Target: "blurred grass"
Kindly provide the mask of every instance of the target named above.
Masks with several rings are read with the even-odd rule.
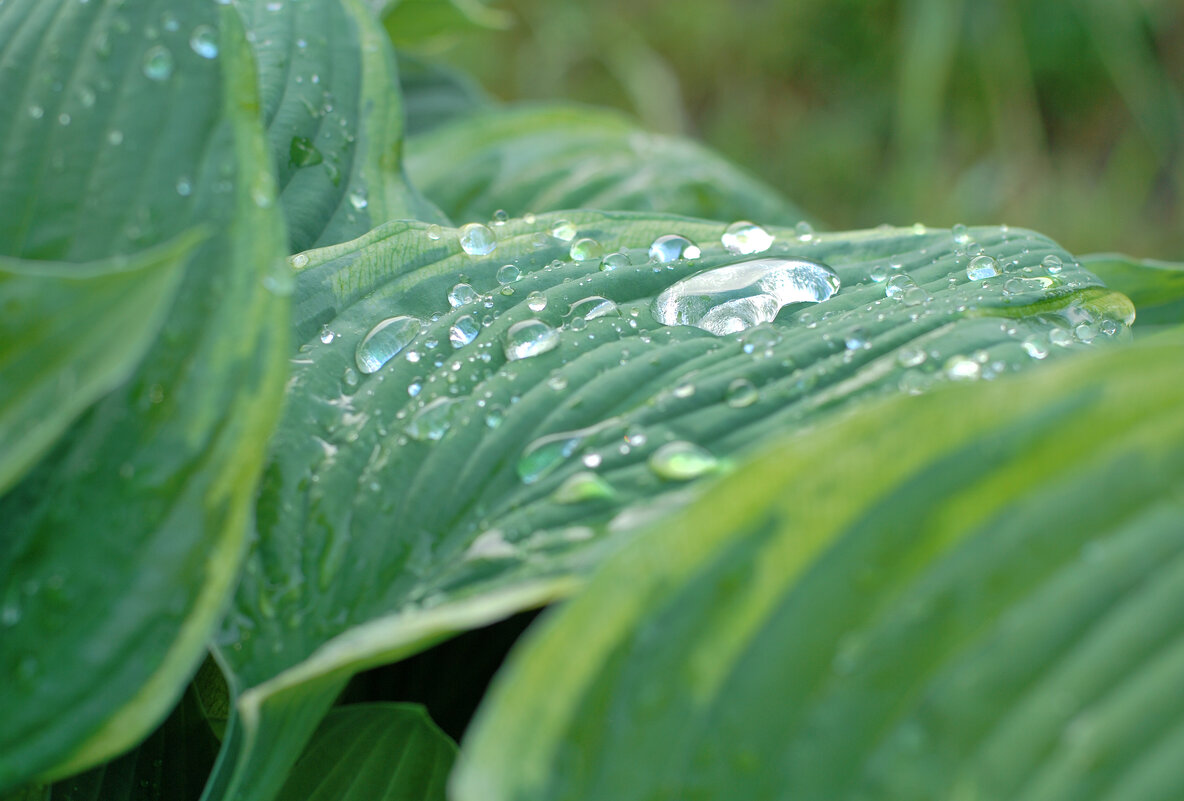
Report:
[[[467,71],[499,99],[569,99],[625,109],[653,130],[695,136],[774,185],[832,229],[924,221],[935,226],[1003,222],[1042,230],[1074,251],[1121,250],[1145,257],[1184,260],[1184,3],[1174,0],[800,0],[796,2],[685,0],[601,0],[596,4],[546,0],[508,0],[498,4],[515,22],[508,30],[470,30],[431,40],[430,53]]]

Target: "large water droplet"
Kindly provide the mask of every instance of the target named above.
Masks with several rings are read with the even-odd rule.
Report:
[[[507,331],[504,346],[506,358],[511,361],[534,357],[552,350],[559,346],[560,336],[557,331],[541,321],[532,319],[516,323]]]
[[[781,308],[793,303],[817,303],[827,300],[839,289],[839,277],[826,264],[802,259],[766,258],[715,268],[679,281],[661,293],[652,304],[654,319],[665,325],[692,325],[717,335],[736,333],[775,319]]]
[[[721,243],[729,252],[747,255],[764,252],[772,245],[775,238],[760,226],[748,221],[737,221],[728,226],[721,238]]]
[[[459,234],[459,239],[461,246],[465,253],[476,256],[488,255],[496,249],[496,239],[492,229],[480,223],[469,223],[461,227]]]
[[[718,460],[709,452],[697,445],[683,441],[675,441],[664,445],[649,456],[648,463],[655,474],[664,479],[679,481],[690,480],[715,470],[718,466]]]
[[[520,277],[521,273],[519,268],[512,264],[506,264],[499,268],[496,274],[496,279],[499,284],[506,285],[518,281]]]
[[[469,284],[465,283],[458,283],[448,292],[447,299],[451,308],[456,308],[477,301],[479,296],[475,289]]]
[[[157,45],[146,51],[143,62],[142,69],[145,76],[154,81],[162,82],[167,80],[171,77],[174,67],[174,59],[172,54],[165,46]]]
[[[651,260],[661,263],[670,263],[684,258],[693,260],[699,258],[701,252],[698,246],[687,238],[676,234],[667,234],[659,237],[653,241],[649,250],[649,256]]]
[[[974,281],[983,280],[999,275],[999,269],[998,262],[992,257],[988,255],[980,255],[971,259],[966,269],[967,278]]]
[[[1056,275],[1063,271],[1063,260],[1058,256],[1054,254],[1050,254],[1042,259],[1042,264],[1046,270],[1051,275]]]
[[[208,25],[199,25],[193,31],[189,41],[191,49],[198,55],[206,59],[213,59],[217,57],[219,52],[219,46],[216,32]]]
[[[454,348],[461,348],[473,342],[480,330],[480,324],[470,315],[463,315],[456,320],[450,328],[449,337],[451,343]]]
[[[378,370],[412,342],[422,329],[423,323],[419,319],[408,316],[396,316],[384,320],[375,325],[358,344],[356,352],[356,361],[360,372],[371,374]]]
[[[605,271],[610,271],[631,266],[632,262],[629,256],[623,252],[616,252],[606,256],[601,260],[600,270]]]

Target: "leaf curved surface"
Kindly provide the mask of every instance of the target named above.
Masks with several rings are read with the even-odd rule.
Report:
[[[290,252],[330,245],[355,238],[386,219],[417,217],[423,212],[422,201],[405,180],[402,168],[403,117],[394,51],[379,23],[360,0],[272,3],[255,0],[240,5],[256,53],[264,118],[280,188],[280,201],[287,225]]]
[[[594,108],[563,105],[528,105],[493,109],[468,116],[407,141],[407,169],[415,184],[455,222],[488,221],[499,208],[514,216],[583,207],[588,208],[671,213],[722,220],[750,219],[763,224],[792,225],[804,219],[804,214],[778,192],[691,140],[644,132],[620,114]]]
[[[423,707],[409,704],[374,703],[337,707],[330,712],[295,765],[278,797],[279,801],[444,801],[445,781],[455,758],[456,746],[430,719]]]
[[[198,236],[184,236],[178,241],[147,252],[86,265],[49,263],[0,257],[0,307],[5,310],[0,322],[0,357],[0,495],[38,460],[85,408],[126,379],[152,343],[175,296],[186,261],[197,242]],[[79,325],[87,326],[87,336],[79,336]]]
[[[948,232],[897,229],[816,236],[803,241],[792,230],[770,229],[776,240],[761,257],[805,257],[830,264],[843,285],[822,305],[786,308],[775,321],[736,335],[717,336],[694,326],[659,324],[650,311],[654,297],[688,276],[755,258],[729,253],[720,243],[722,223],[620,213],[574,212],[496,226],[497,249],[482,258],[461,251],[457,231],[399,221],[350,244],[297,256],[296,335],[299,342],[286,407],[256,508],[259,536],[218,645],[235,682],[246,727],[265,741],[268,698],[293,697],[304,682],[343,682],[355,671],[413,653],[443,637],[561,597],[648,512],[684,501],[731,460],[775,432],[807,425],[858,399],[1020,369],[1041,359],[1090,348],[1067,331],[1067,325],[1102,326],[1120,336],[1131,311],[1127,299],[1108,292],[1049,240],[1029,232],[978,228],[979,244],[998,259],[999,277],[972,282]],[[410,316],[425,323],[383,367],[364,375],[357,349],[377,323]],[[507,358],[507,335],[523,323],[546,325],[555,348],[528,358]],[[646,262],[651,241],[674,230],[701,244],[702,256],[659,265]],[[572,261],[567,255],[580,238],[595,239],[608,254],[623,247],[635,264],[602,271],[600,260]],[[880,271],[906,273],[918,288],[910,297],[887,297]],[[1068,264],[1054,280],[1035,280],[1036,264],[1053,253]]]
[[[471,76],[442,64],[401,51],[398,55],[400,91],[406,113],[407,136],[412,136],[437,128],[443,124],[491,106],[493,101]]]
[[[470,732],[451,790],[456,801],[570,798],[1042,799],[1171,798],[1178,794],[1184,710],[1178,679],[1184,663],[1184,543],[1179,536],[1184,480],[1182,347],[1139,346],[1075,360],[975,389],[960,388],[858,409],[837,422],[786,439],[630,544],[513,654]]]
[[[87,410],[41,463],[0,499],[0,635],[0,788],[76,773],[130,747],[165,717],[198,662],[241,563],[247,516],[262,454],[282,393],[289,307],[283,292],[282,234],[259,116],[254,67],[237,12],[215,3],[11,1],[0,6],[0,246],[7,257],[76,265],[139,253],[200,227],[211,234],[192,252],[163,327],[133,375]],[[91,319],[76,320],[78,337],[88,337]]]
[[[1136,306],[1140,331],[1149,326],[1174,325],[1184,322],[1184,264],[1152,260],[1142,260],[1120,254],[1091,254],[1082,257],[1082,264],[1100,276],[1108,285],[1127,295]]]

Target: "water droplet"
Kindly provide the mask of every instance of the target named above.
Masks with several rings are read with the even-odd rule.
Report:
[[[873,282],[880,283],[884,282],[888,276],[887,270],[884,266],[878,264],[870,268],[869,272],[869,276]]]
[[[111,130],[107,136],[107,141],[114,146],[118,146],[123,143],[124,136],[122,131],[118,130]]]
[[[541,312],[547,307],[547,298],[542,292],[534,291],[527,296],[527,305],[529,309],[535,312]]]
[[[570,241],[574,239],[577,233],[577,228],[573,223],[564,219],[555,222],[550,229],[551,236],[564,241]]]
[[[1114,336],[1119,330],[1116,322],[1109,319],[1104,319],[1100,324],[1100,332],[1107,336]]]
[[[611,498],[615,494],[611,485],[604,479],[595,473],[588,471],[582,471],[572,475],[557,488],[553,495],[555,501],[562,504],[576,504],[594,500]]]
[[[600,296],[591,296],[575,302],[571,305],[569,315],[577,319],[581,319],[586,321],[608,316],[619,316],[620,312],[617,306],[613,301]]]
[[[1096,328],[1089,323],[1081,323],[1074,329],[1074,333],[1078,340],[1086,344],[1091,343],[1096,337],[1098,332]]]
[[[840,283],[837,275],[824,264],[802,259],[766,258],[715,268],[681,280],[659,294],[652,304],[653,318],[665,325],[692,325],[717,335],[736,333],[773,320],[782,308],[793,303],[817,303],[827,300],[838,290]]]
[[[865,330],[861,327],[856,327],[847,333],[844,339],[846,349],[852,351],[870,348],[871,344],[866,334]]]
[[[726,394],[726,403],[733,408],[744,408],[756,403],[759,398],[759,392],[752,382],[744,378],[737,378],[729,384]]]
[[[219,52],[219,46],[216,32],[210,27],[206,25],[200,25],[193,30],[189,41],[191,49],[199,56],[206,59],[213,59],[217,57]]]
[[[291,139],[289,149],[290,164],[297,167],[305,167],[322,163],[324,157],[309,138],[297,136]]]
[[[367,375],[377,371],[413,341],[422,330],[423,324],[419,319],[408,316],[396,316],[384,320],[375,325],[358,344],[356,352],[356,360],[359,370]]]
[[[458,283],[449,292],[447,296],[448,303],[453,308],[457,308],[463,305],[475,302],[479,299],[479,295],[473,287],[466,283]]]
[[[496,239],[492,229],[480,223],[469,223],[461,227],[459,234],[460,244],[465,253],[475,256],[483,256],[492,253],[496,248]]]
[[[518,281],[521,274],[519,268],[512,264],[505,264],[496,272],[496,279],[499,284],[506,285]]]
[[[795,232],[799,241],[808,242],[812,240],[814,236],[814,230],[811,224],[805,221],[799,221],[795,226]]]
[[[527,484],[535,483],[569,458],[580,448],[589,437],[618,422],[614,417],[594,425],[581,429],[555,433],[538,438],[532,442],[525,448],[516,468],[520,479]]]
[[[676,385],[672,391],[673,396],[680,399],[685,399],[691,397],[695,394],[695,385],[691,382],[687,381]]]
[[[1050,275],[1056,275],[1063,271],[1063,260],[1058,256],[1054,254],[1050,254],[1043,258],[1041,264]]]
[[[897,355],[897,361],[903,367],[914,367],[919,365],[926,361],[927,356],[924,350],[918,347],[906,346],[901,348]]]
[[[343,381],[348,388],[353,388],[357,387],[359,380],[357,372],[351,367],[346,367],[343,374]]]
[[[687,238],[676,234],[670,234],[661,236],[654,240],[649,249],[649,256],[651,260],[660,263],[670,263],[683,258],[692,260],[699,258],[701,252],[697,245]]]
[[[981,373],[981,364],[975,359],[960,354],[954,356],[947,360],[944,366],[944,372],[951,379],[957,381],[977,380]]]
[[[887,280],[885,287],[885,296],[889,298],[900,299],[907,290],[917,286],[910,275],[902,273],[893,275]]]
[[[360,190],[355,190],[349,194],[349,200],[351,205],[355,210],[360,211],[364,209],[368,206],[368,200],[364,192]]]
[[[541,321],[532,319],[516,323],[507,331],[504,346],[506,358],[511,361],[534,357],[558,348],[560,336],[557,331]]]
[[[988,255],[980,255],[970,260],[966,270],[967,277],[973,281],[984,280],[996,276],[1000,274],[998,263],[994,258]]]
[[[496,209],[492,216],[492,222],[496,225],[503,225],[507,223],[509,219],[509,215],[507,211],[503,209]]]
[[[721,237],[721,242],[727,251],[733,253],[747,255],[764,252],[772,245],[775,238],[760,226],[748,221],[738,221],[729,225]]]
[[[440,397],[431,401],[413,414],[406,428],[407,435],[418,441],[438,441],[443,437],[451,426],[453,407],[457,400],[450,397]]]
[[[1074,342],[1074,338],[1070,332],[1062,328],[1057,327],[1051,330],[1048,335],[1050,342],[1058,347],[1069,348]]]
[[[145,54],[142,66],[143,74],[151,80],[161,82],[168,80],[172,75],[174,67],[174,60],[171,52],[163,46],[158,45],[149,49]]]
[[[434,241],[442,239],[442,229],[440,225],[436,224],[432,224],[427,227],[426,232],[429,239]]]
[[[32,105],[28,107],[28,112],[31,118],[36,119],[41,119],[44,115],[44,109],[38,105]]]
[[[319,337],[320,341],[324,344],[331,344],[334,340],[336,336],[335,332],[331,330],[326,323],[322,328]]]
[[[575,261],[579,262],[592,260],[601,258],[603,255],[603,247],[595,239],[587,238],[582,238],[574,241],[569,249],[570,257]]]
[[[1023,348],[1029,357],[1039,360],[1046,358],[1049,352],[1048,348],[1043,343],[1038,335],[1032,335],[1025,339],[1022,344]]]
[[[304,253],[299,253],[289,257],[288,261],[291,266],[296,269],[303,269],[308,265],[310,260],[308,255]]]
[[[476,320],[470,315],[463,315],[456,320],[450,328],[449,335],[450,342],[454,348],[461,348],[473,342],[480,330],[480,326]]]
[[[176,190],[179,195],[183,197],[187,197],[191,195],[192,191],[192,185],[189,179],[185,177],[182,177],[178,179],[176,186]]]
[[[970,236],[966,225],[960,223],[954,225],[951,229],[954,241],[961,245],[967,244],[970,240]]]
[[[674,481],[684,481],[696,478],[718,469],[718,461],[711,453],[699,446],[685,441],[676,441],[665,444],[649,456],[648,463],[651,469],[661,478]]]
[[[606,255],[601,261],[600,270],[605,271],[610,271],[627,267],[632,266],[632,262],[629,256],[625,253],[621,252]]]

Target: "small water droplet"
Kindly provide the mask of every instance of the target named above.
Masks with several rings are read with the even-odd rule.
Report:
[[[480,298],[476,291],[470,284],[461,282],[454,286],[448,293],[447,298],[449,305],[453,308],[457,308],[464,305],[475,302]]]
[[[588,471],[582,471],[574,474],[564,481],[555,491],[552,497],[556,502],[568,505],[582,503],[595,500],[612,498],[615,493],[611,485],[604,479],[595,473]]]
[[[1086,344],[1092,343],[1099,330],[1089,323],[1081,323],[1074,329],[1074,333],[1078,340]]]
[[[219,53],[219,46],[216,32],[208,25],[199,25],[193,31],[189,41],[191,49],[199,56],[206,59],[215,59]]]
[[[616,252],[603,257],[600,267],[600,271],[611,271],[627,267],[632,266],[632,262],[630,258],[626,253],[620,252]]]
[[[729,384],[726,394],[726,403],[733,408],[743,408],[753,405],[759,398],[759,392],[752,382],[744,378],[737,378]]]
[[[192,191],[192,185],[190,181],[187,177],[182,177],[178,179],[176,186],[176,190],[179,195],[183,197],[187,197],[191,195]]]
[[[304,269],[309,263],[310,259],[308,255],[304,253],[299,253],[289,257],[288,261],[291,266],[296,269]]]
[[[291,139],[289,147],[289,157],[291,166],[304,167],[323,163],[323,156],[310,139],[306,137],[298,136]]]
[[[547,307],[547,298],[542,292],[534,291],[527,296],[527,305],[529,309],[535,312],[541,312]]]
[[[364,210],[368,205],[368,200],[365,193],[360,190],[355,190],[349,194],[349,200],[352,207],[358,211]]]
[[[911,346],[906,346],[901,348],[897,355],[897,361],[903,367],[915,367],[925,362],[928,356],[922,348]]]
[[[669,234],[658,237],[654,240],[649,249],[649,256],[652,261],[660,263],[670,263],[684,258],[690,260],[700,258],[701,252],[697,245],[687,238],[676,234]]]
[[[825,264],[802,259],[764,258],[715,268],[681,280],[659,294],[651,306],[654,318],[664,325],[692,325],[717,335],[737,333],[775,319],[782,308],[793,303],[818,303],[829,299],[840,287],[838,276]]]
[[[510,218],[508,212],[503,209],[496,209],[492,216],[492,221],[494,225],[505,225]]]
[[[346,367],[343,374],[343,381],[348,388],[353,388],[357,387],[359,380],[357,372],[351,367]]]
[[[465,253],[475,256],[483,256],[492,253],[496,248],[496,239],[492,229],[480,223],[468,223],[459,229],[459,238],[462,249]]]
[[[608,316],[619,316],[620,312],[617,306],[613,301],[600,296],[591,296],[575,302],[570,307],[569,316],[587,321]]]
[[[504,351],[507,359],[512,361],[535,357],[557,348],[560,342],[560,336],[557,331],[541,321],[532,319],[518,322],[507,331],[504,346]]]
[[[334,340],[336,336],[335,332],[331,330],[327,324],[324,324],[321,330],[319,338],[323,344],[331,344]]]
[[[450,328],[449,335],[450,342],[454,348],[461,348],[473,342],[480,330],[480,324],[470,315],[463,315],[456,320]]]
[[[980,362],[972,358],[959,354],[949,358],[944,365],[944,372],[951,380],[960,381],[978,380],[981,374],[981,366]]]
[[[960,245],[964,245],[970,241],[970,236],[966,225],[960,223],[954,225],[951,229],[954,241]]]
[[[1072,346],[1074,342],[1074,336],[1068,331],[1059,327],[1051,330],[1048,335],[1049,341],[1053,344],[1059,347],[1067,348]]]
[[[442,239],[442,229],[440,225],[436,224],[432,224],[427,227],[426,232],[429,239],[434,241]]]
[[[749,255],[766,251],[773,243],[774,237],[760,226],[748,221],[738,221],[729,225],[721,237],[721,243],[730,253]]]
[[[901,273],[892,276],[888,279],[885,288],[885,296],[889,298],[900,299],[908,289],[916,287],[916,285],[912,278],[907,274]]]
[[[519,268],[512,264],[505,264],[496,272],[496,279],[499,284],[505,285],[516,282],[520,279],[521,273]]]
[[[618,422],[614,417],[594,425],[582,429],[560,432],[543,436],[533,441],[524,449],[516,467],[518,475],[522,482],[528,484],[534,483],[552,471],[575,453],[589,437]]]
[[[603,247],[595,239],[587,238],[582,238],[574,241],[571,246],[569,253],[571,258],[575,261],[579,262],[600,259],[603,255]]]
[[[44,115],[44,109],[38,105],[31,105],[28,109],[29,116],[34,119],[41,119]]]
[[[888,276],[888,272],[884,265],[877,264],[870,268],[869,272],[869,276],[873,282],[880,283],[884,282]]]
[[[577,233],[577,228],[573,223],[564,219],[555,222],[550,229],[551,236],[562,241],[570,241],[574,239]]]
[[[699,446],[685,441],[674,441],[664,445],[651,454],[648,460],[649,467],[661,478],[674,481],[684,481],[696,478],[717,469],[719,462],[711,453]]]
[[[1049,254],[1043,258],[1041,264],[1050,275],[1055,275],[1061,273],[1063,269],[1063,260],[1058,256],[1054,254]]]
[[[966,269],[966,273],[968,278],[973,281],[983,280],[1000,275],[998,262],[992,257],[988,255],[980,255],[971,259]]]
[[[1031,335],[1021,343],[1027,355],[1034,359],[1041,360],[1048,356],[1049,350],[1038,335]]]
[[[814,238],[814,230],[811,224],[805,221],[799,221],[795,226],[795,232],[799,241],[808,242]]]
[[[375,325],[358,344],[356,352],[356,362],[360,371],[368,375],[376,372],[392,358],[409,345],[419,334],[423,326],[422,320],[409,316],[396,316],[384,320]]]
[[[165,46],[157,45],[146,51],[142,66],[143,74],[151,80],[161,82],[168,80],[172,75],[174,67],[174,60],[171,52]]]
[[[847,333],[844,339],[846,349],[852,351],[870,348],[871,344],[866,334],[865,330],[861,327],[856,327]]]
[[[451,426],[453,408],[457,400],[450,397],[440,397],[431,401],[413,414],[406,428],[407,435],[418,441],[437,441],[443,438]]]

